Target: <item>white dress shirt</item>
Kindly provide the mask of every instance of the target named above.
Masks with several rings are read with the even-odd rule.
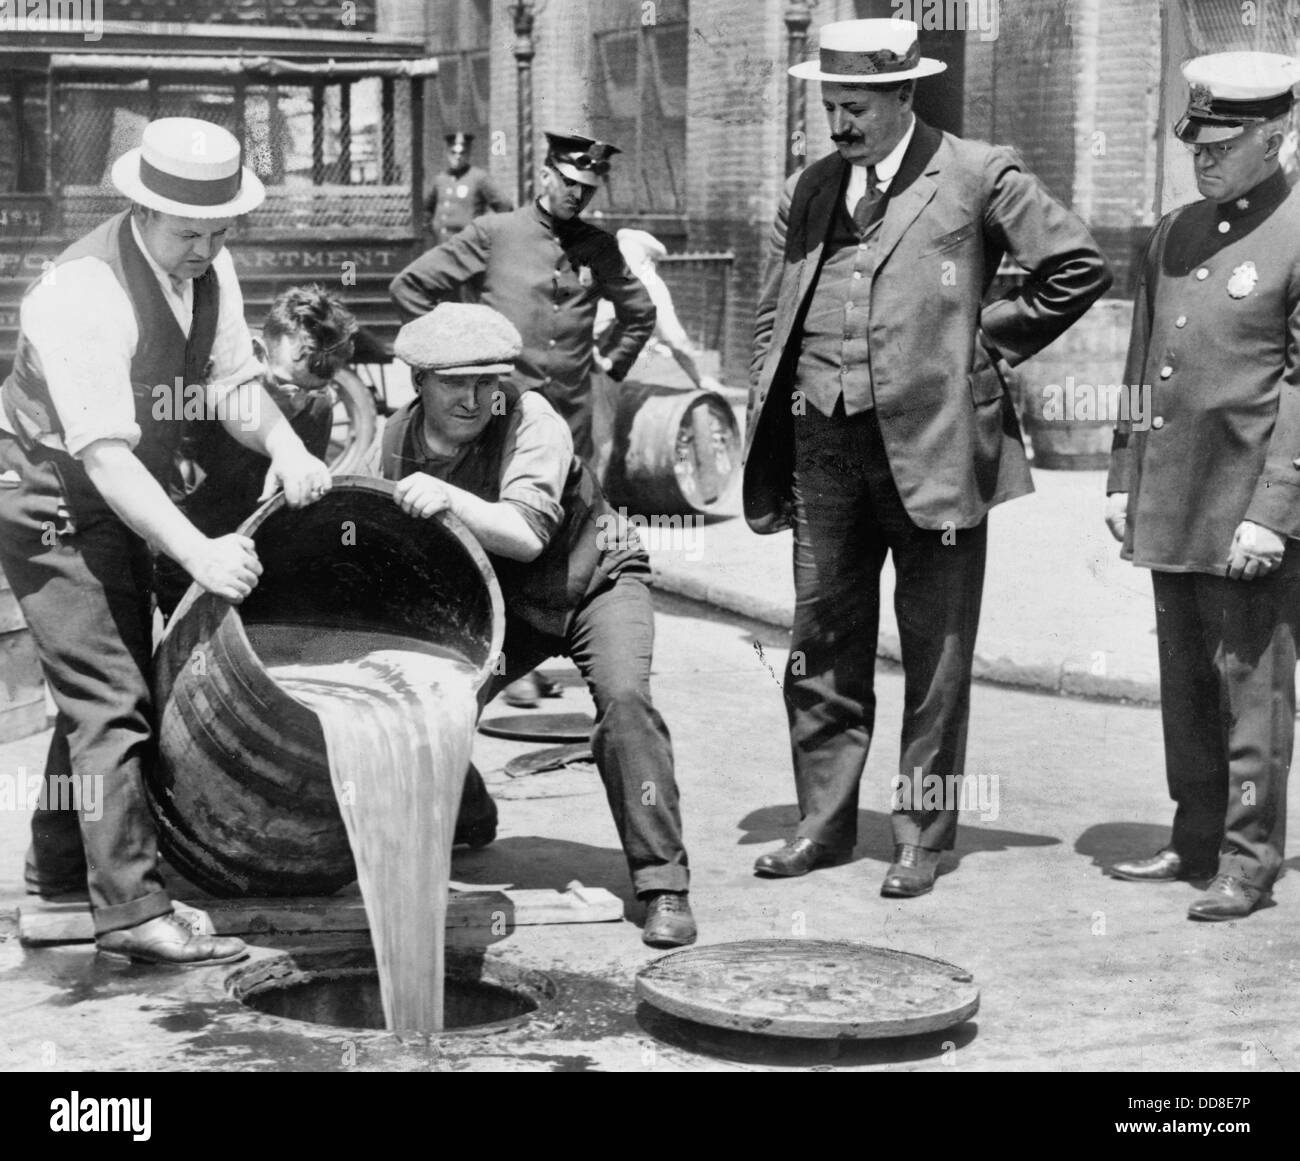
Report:
[[[105,261],[88,256],[54,267],[21,302],[20,329],[35,349],[52,402],[64,430],[64,442],[70,454],[79,457],[90,444],[103,439],[122,439],[133,449],[142,437],[135,415],[130,366],[140,338],[131,300]],[[213,264],[219,287],[218,323],[211,354],[212,370],[207,396],[210,409],[239,384],[258,376],[260,368],[245,319],[242,295],[229,251],[222,249]],[[193,285],[182,279],[180,292],[151,256],[132,220],[131,225],[136,241],[157,278],[165,298],[183,332],[189,334],[193,311]],[[10,431],[1,410],[0,427]]]
[[[875,166],[877,183],[883,193],[887,192],[901,165],[904,156],[915,131],[916,119],[913,114],[903,137],[890,153]],[[846,206],[851,217],[858,202],[867,193],[868,179],[868,165],[855,163],[851,165],[845,200]]]

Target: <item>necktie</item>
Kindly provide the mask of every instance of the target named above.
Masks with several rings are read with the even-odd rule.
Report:
[[[877,180],[876,169],[874,165],[867,168],[867,191],[858,201],[854,208],[852,216],[856,227],[860,234],[865,233],[872,221],[883,195]]]

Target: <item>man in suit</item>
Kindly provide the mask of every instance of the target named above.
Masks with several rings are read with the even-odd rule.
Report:
[[[756,322],[744,482],[745,518],[761,534],[793,526],[796,608],[785,689],[800,818],[795,838],[754,865],[757,874],[791,876],[847,859],[856,841],[858,787],[874,728],[873,676],[879,614],[879,575],[886,554],[892,552],[897,576],[895,603],[906,675],[901,772],[894,784],[894,853],[881,894],[908,898],[932,889],[941,852],[953,846],[966,744],[971,667],[981,599],[988,508],[1033,490],[1014,408],[1006,387],[1009,369],[1060,336],[1108,288],[1112,277],[1082,221],[1050,196],[1010,149],[961,140],[918,121],[912,111],[913,83],[946,67],[920,55],[915,23],[885,19],[835,22],[822,30],[819,59],[790,69],[798,77],[819,80],[837,154],[816,161],[789,183],[779,209]],[[1005,253],[1031,272],[1021,290],[984,308],[981,304]]]
[[[1214,877],[1188,910],[1192,920],[1244,918],[1267,898],[1284,860],[1286,788],[1294,738],[1296,642],[1300,603],[1300,420],[1300,199],[1290,191],[1279,160],[1300,62],[1273,54],[1242,52],[1200,57],[1184,65],[1191,103],[1174,131],[1191,148],[1201,201],[1164,216],[1148,244],[1136,301],[1125,382],[1151,385],[1151,415],[1146,431],[1122,423],[1117,430],[1108,485],[1107,521],[1128,559],[1153,571],[1167,780],[1176,807],[1170,843],[1152,857],[1117,863],[1110,874],[1141,883]]]
[[[425,207],[435,244],[441,244],[451,239],[475,218],[490,212],[507,212],[513,208],[513,201],[499,192],[486,171],[470,164],[470,152],[474,138],[473,134],[457,133],[445,135],[447,168],[435,176]]]

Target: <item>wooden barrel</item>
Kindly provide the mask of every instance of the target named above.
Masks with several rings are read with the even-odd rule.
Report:
[[[323,500],[295,511],[278,495],[240,529],[254,539],[264,571],[256,590],[238,607],[192,586],[171,620],[155,658],[155,692],[159,715],[159,758],[146,782],[146,794],[157,825],[161,852],[185,878],[219,896],[285,896],[329,894],[356,878],[351,851],[330,779],[324,740],[316,715],[278,686],[249,643],[245,624],[301,624],[305,633],[355,629],[409,635],[456,650],[478,667],[476,684],[482,686],[500,650],[505,627],[501,594],[485,553],[460,522],[446,513],[425,521],[407,516],[393,503],[391,483],[341,476]]]
[[[716,392],[626,381],[613,387],[612,415],[607,462],[602,482],[610,502],[639,514],[704,514],[717,510],[737,478],[741,456],[739,431],[729,402]],[[605,462],[605,454],[598,454],[598,461]]]
[[[1128,408],[1131,397],[1122,382],[1133,304],[1123,300],[1102,300],[1050,346],[1016,368],[1020,387],[1021,417],[1033,451],[1035,467],[1056,470],[1092,470],[1108,468],[1117,410]]]

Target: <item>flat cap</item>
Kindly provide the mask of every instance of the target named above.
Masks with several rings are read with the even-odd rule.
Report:
[[[394,344],[394,354],[415,370],[431,369],[442,374],[503,373],[511,371],[522,347],[521,336],[513,324],[500,313],[485,305],[446,302],[440,304],[427,314],[404,325],[399,331]]]

